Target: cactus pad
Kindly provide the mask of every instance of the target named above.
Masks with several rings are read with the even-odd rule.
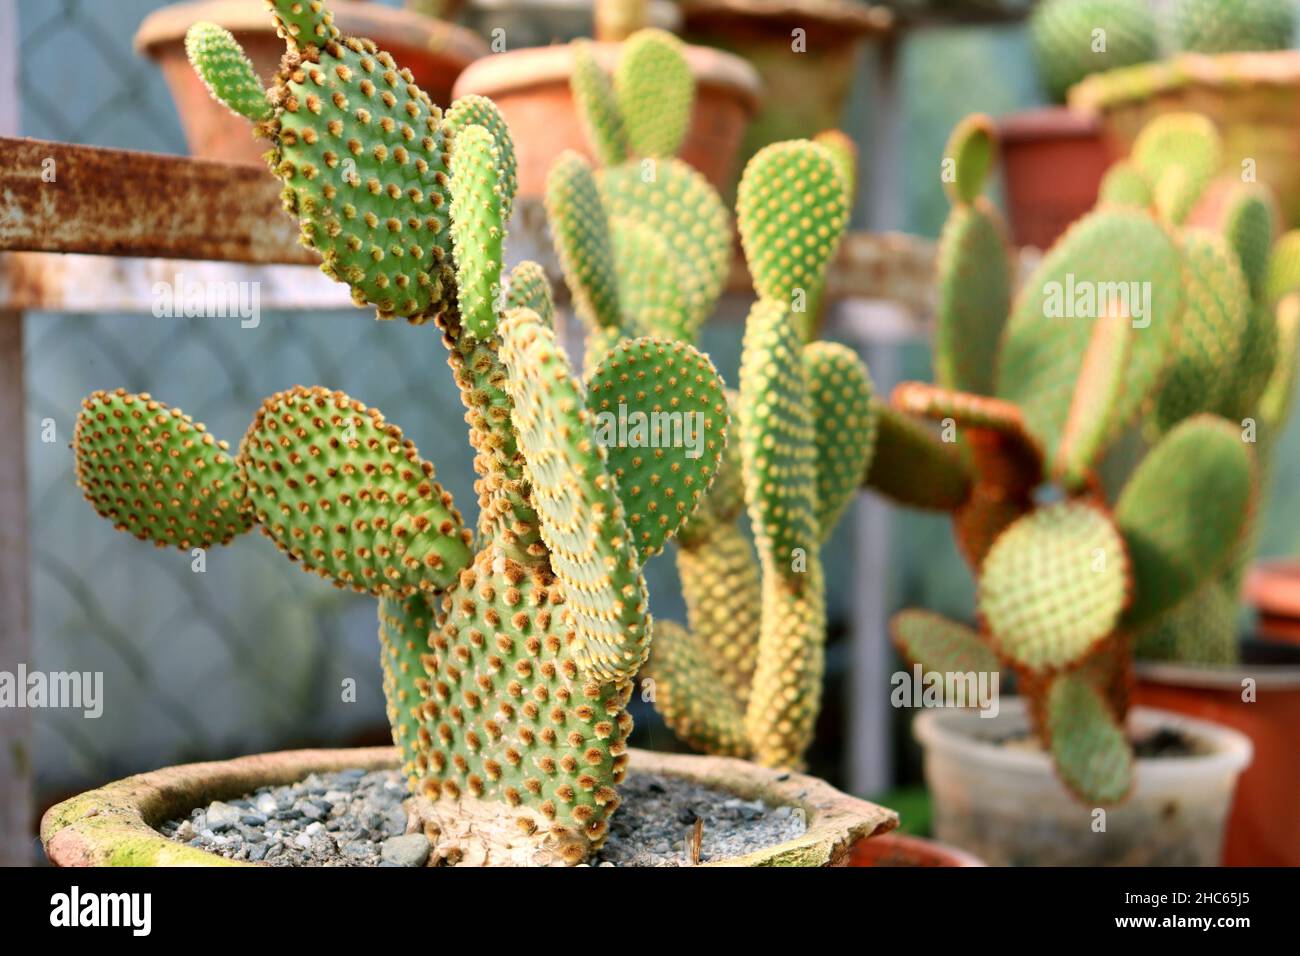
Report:
[[[84,400],[77,419],[73,441],[78,484],[95,510],[121,530],[158,545],[190,549],[225,544],[251,527],[254,518],[244,508],[244,479],[238,463],[228,454],[228,443],[215,440],[202,424],[145,394],[129,394],[120,388],[111,394],[99,390]]]
[[[543,267],[537,263],[530,260],[525,260],[517,265],[510,273],[505,302],[505,311],[524,308],[532,310],[547,325],[554,326],[555,309],[550,282]]]
[[[1044,706],[1045,730],[1058,774],[1070,791],[1085,802],[1107,805],[1121,802],[1132,788],[1134,775],[1133,754],[1123,729],[1100,692],[1090,683],[1079,676],[1061,675],[1052,680]]]
[[[434,626],[435,614],[425,593],[417,592],[405,598],[381,598],[378,603],[379,633],[386,710],[395,743],[401,754],[403,776],[413,788],[420,776],[417,766],[423,706],[429,686],[422,661],[428,650],[430,634]]]
[[[600,164],[610,167],[624,161],[629,157],[628,139],[623,120],[610,79],[591,52],[590,41],[579,39],[572,43],[573,71],[570,77],[570,88],[588,139]]]
[[[441,590],[450,585],[470,560],[469,535],[449,494],[435,480],[433,465],[421,459],[415,446],[378,412],[338,391],[298,387],[269,397],[260,408],[240,447],[249,504],[266,534],[295,561],[339,585],[384,596],[406,596],[418,590]]]
[[[891,621],[891,635],[899,653],[909,662],[921,665],[924,670],[948,674],[979,673],[998,673],[1001,669],[997,656],[975,630],[931,612],[914,610],[897,613]]]
[[[1173,36],[1178,49],[1208,54],[1238,52],[1283,50],[1291,47],[1295,26],[1295,8],[1293,0],[1177,0],[1173,9]]]
[[[816,442],[817,522],[822,541],[828,537],[859,487],[871,461],[875,445],[876,419],[872,385],[867,369],[852,349],[838,343],[813,342],[803,348],[803,363],[811,400]]]
[[[1143,173],[1131,161],[1123,160],[1112,165],[1103,177],[1099,190],[1099,204],[1130,206],[1145,209],[1151,206],[1153,202],[1150,184]]]
[[[590,165],[577,153],[567,150],[553,164],[547,178],[545,200],[547,214],[560,262],[578,314],[591,329],[620,327],[621,318],[609,223]]]
[[[211,22],[198,22],[191,26],[185,37],[185,47],[189,61],[213,97],[233,112],[255,122],[265,121],[271,117],[273,109],[251,63],[229,31]]]
[[[979,611],[1002,655],[1029,670],[1053,670],[1078,662],[1112,631],[1126,603],[1129,589],[1129,564],[1122,539],[1114,524],[1099,508],[1075,500],[1043,507],[1016,521],[996,541],[982,564],[979,585]]]
[[[994,392],[998,344],[1012,301],[1012,269],[1004,227],[990,203],[980,200],[970,205],[960,204],[951,211],[940,239],[936,265],[938,292],[934,349],[936,382],[947,388],[988,396]]]
[[[500,152],[491,133],[482,126],[472,125],[460,130],[456,135],[452,156],[451,209],[451,232],[456,252],[457,293],[462,327],[471,335],[480,339],[490,338],[495,328],[501,291],[501,277],[505,231],[506,194],[500,181]]]
[[[644,29],[625,40],[614,77],[614,88],[631,150],[635,155],[647,157],[670,157],[680,149],[690,125],[695,88],[694,76],[684,54],[682,42],[672,34],[656,29]]]
[[[684,294],[681,288],[681,265],[665,237],[650,227],[628,218],[614,217],[610,223],[624,332],[641,332],[663,338],[688,341],[694,338],[696,330],[690,323]]]
[[[1090,74],[1154,60],[1158,55],[1156,22],[1145,0],[1044,0],[1035,7],[1029,23],[1030,37],[1039,74],[1051,97],[1062,102],[1068,89]],[[1104,49],[1100,51],[1095,46],[1102,35],[1096,31],[1104,31]]]
[[[1179,223],[1184,220],[1220,167],[1222,160],[1222,143],[1214,125],[1207,117],[1194,113],[1168,113],[1157,117],[1145,125],[1134,142],[1130,153],[1131,161],[1145,176],[1152,185],[1154,202],[1162,217],[1171,222]]]
[[[984,114],[972,114],[963,119],[954,129],[945,147],[944,158],[953,164],[953,176],[944,178],[944,188],[951,202],[970,204],[975,202],[983,192],[988,174],[993,165],[996,151],[996,131],[992,120]]]
[[[488,98],[473,93],[458,98],[447,111],[442,121],[442,129],[450,148],[454,148],[456,137],[460,131],[470,126],[480,126],[491,134],[495,151],[492,155],[496,166],[495,180],[498,185],[501,202],[501,218],[503,223],[509,222],[513,211],[513,203],[517,188],[517,159],[510,131],[496,104]]]
[[[655,622],[649,669],[654,685],[654,706],[672,731],[690,746],[713,755],[745,757],[749,749],[744,731],[743,714],[696,641],[696,637],[674,622],[661,620]]]
[[[677,532],[701,503],[721,465],[729,415],[723,384],[710,360],[689,345],[646,338],[622,341],[599,364],[587,382],[587,405],[595,419],[595,436],[607,451],[606,467],[615,478],[628,526],[642,563],[661,551],[666,540]]]
[[[875,452],[862,484],[896,501],[913,507],[947,511],[958,507],[970,498],[973,476],[969,464],[958,454],[956,445],[943,442],[925,424],[875,398],[873,404],[877,426]]]

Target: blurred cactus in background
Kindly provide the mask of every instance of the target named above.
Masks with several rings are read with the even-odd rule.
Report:
[[[1209,54],[1289,49],[1294,39],[1296,10],[1294,0],[1174,0],[1172,32],[1177,50]]]
[[[1237,595],[1271,443],[1289,404],[1296,360],[1291,268],[1272,250],[1275,226],[1271,197],[1261,186],[1215,180],[1221,148],[1212,123],[1192,114],[1170,114],[1148,124],[1130,156],[1108,174],[1097,209],[1080,220],[1049,250],[1009,307],[999,313],[1011,265],[992,225],[981,243],[970,241],[971,204],[980,195],[994,145],[990,124],[978,116],[959,125],[947,154],[954,159],[953,212],[939,252],[940,304],[934,351],[939,384],[904,383],[891,398],[896,413],[941,423],[952,454],[946,458],[899,449],[889,458],[892,471],[913,472],[916,485],[965,469],[970,491],[951,509],[957,541],[977,577],[979,630],[925,612],[905,611],[893,622],[896,644],[907,659],[939,672],[1009,668],[1027,697],[1036,732],[1069,789],[1088,802],[1117,803],[1132,786],[1132,754],[1124,731],[1134,650],[1206,663],[1234,659]],[[897,495],[898,479],[878,489]],[[1001,327],[995,356],[987,351]]]
[[[1157,24],[1146,0],[1041,0],[1031,14],[1029,25],[1031,43],[1040,78],[1049,96],[1056,102],[1064,102],[1068,89],[1090,74],[1151,61],[1158,57]]]
[[[502,251],[514,193],[514,146],[492,102],[474,96],[457,101],[444,115],[393,59],[369,41],[340,36],[322,0],[267,0],[288,51],[274,85],[264,95],[231,34],[209,24],[195,25],[188,44],[195,68],[221,102],[257,121],[272,170],[283,180],[285,208],[301,222],[303,243],[321,252],[324,270],[381,317],[437,323],[464,404],[478,478],[479,516],[469,527],[428,462],[381,413],[340,392],[297,386],[266,400],[235,453],[184,414],[142,394],[96,392],[85,401],[74,440],[79,483],[97,512],[136,537],[185,550],[223,544],[256,525],[305,570],[378,598],[384,684],[393,736],[438,860],[468,863],[579,862],[604,841],[626,769],[631,681],[648,654],[653,630],[641,566],[693,515],[715,477],[726,445],[728,410],[721,380],[706,357],[684,342],[638,336],[592,356],[586,384],[575,378],[553,332],[550,289],[539,266],[525,262],[503,277]],[[699,423],[698,442],[642,448],[608,441],[609,400],[627,417],[669,411]]]

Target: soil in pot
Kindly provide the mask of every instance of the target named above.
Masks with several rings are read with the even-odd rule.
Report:
[[[185,819],[164,822],[158,830],[171,839],[235,860],[281,866],[425,866],[431,846],[423,833],[410,833],[404,802],[409,793],[397,770],[353,770],[311,775],[293,785],[263,788],[242,797],[197,808]],[[669,775],[633,771],[619,788],[624,800],[612,821],[609,837],[590,865],[671,867],[736,857],[802,836],[806,829],[803,815],[793,806],[772,807],[759,800],[743,800],[733,794]],[[699,833],[699,857],[691,856],[696,829]]]
[[[1220,862],[1226,820],[1237,776],[1250,759],[1251,744],[1243,735],[1224,727],[1162,711],[1138,708],[1130,714],[1129,728],[1139,752],[1134,790],[1125,802],[1111,807],[1091,807],[1072,796],[1055,775],[1049,757],[1028,734],[1028,720],[1022,700],[1002,700],[1000,714],[988,720],[970,711],[927,711],[918,717],[913,730],[925,749],[925,776],[934,800],[934,833],[938,839],[971,852],[991,865],[1168,866],[1216,865]]]
[[[1164,663],[1139,663],[1135,700],[1143,705],[1158,707],[1228,726],[1248,736],[1254,748],[1254,758],[1239,780],[1228,825],[1223,860],[1225,865],[1300,866],[1300,767],[1295,740],[1300,723],[1300,646],[1249,639],[1242,644],[1242,663],[1235,667],[1206,668]]]

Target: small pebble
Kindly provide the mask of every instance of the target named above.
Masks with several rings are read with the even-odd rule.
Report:
[[[422,867],[427,862],[430,852],[430,842],[424,834],[415,833],[386,839],[382,845],[382,859],[386,862],[405,867]]]

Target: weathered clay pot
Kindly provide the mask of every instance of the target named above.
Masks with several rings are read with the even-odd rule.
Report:
[[[213,801],[233,799],[264,786],[278,786],[296,782],[311,773],[326,773],[351,768],[374,770],[397,766],[396,750],[385,748],[288,751],[223,761],[183,765],[127,778],[53,806],[43,817],[40,836],[50,861],[59,866],[97,866],[246,865],[164,838],[154,827]],[[725,790],[747,800],[761,799],[770,805],[795,807],[805,815],[807,829],[799,838],[739,857],[702,864],[708,866],[844,866],[850,849],[861,840],[891,831],[899,820],[893,811],[843,794],[816,778],[768,769],[737,759],[665,754],[632,749],[630,770],[688,778],[696,783]]]
[[[1103,139],[1101,124],[1096,117],[1061,107],[1051,107],[1011,114],[998,121],[1005,192],[1013,241],[1018,245],[1046,249],[1076,220],[1089,211],[1095,203],[1102,178],[1111,161]]]
[[[1103,124],[1107,149],[1113,158],[1126,157],[1135,138],[1151,118],[1172,112],[1190,111],[1204,114],[1216,124],[1223,139],[1224,173],[1239,178],[1248,174],[1273,188],[1288,226],[1300,225],[1300,50],[1212,55],[1184,54],[1165,61],[1095,74],[1074,87],[1069,94],[1070,107],[1096,114]]]
[[[574,57],[568,45],[515,50],[485,57],[466,70],[455,84],[454,97],[476,92],[494,100],[510,128],[518,162],[518,194],[523,197],[542,197],[546,176],[557,157],[569,148],[589,157],[593,155],[569,89]],[[753,68],[737,57],[709,48],[690,46],[685,51],[696,80],[697,92],[691,126],[680,156],[701,172],[725,195],[737,172],[737,155],[744,132],[759,105],[760,81]],[[608,70],[615,68],[621,49],[619,44],[599,43],[592,45],[596,58]]]
[[[744,140],[742,163],[764,146],[777,141],[810,137],[826,129],[839,127],[864,42],[890,33],[894,17],[887,9],[854,2],[799,3],[788,0],[682,0],[684,18],[683,35],[688,41],[730,51],[749,61],[759,71],[765,92],[763,103]]]
[[[1230,866],[1300,866],[1300,762],[1297,758],[1296,736],[1300,726],[1300,646],[1247,641],[1243,645],[1243,663],[1235,667],[1205,668],[1169,663],[1139,663],[1135,700],[1144,705],[1158,707],[1231,727],[1250,738],[1255,756],[1239,780],[1228,825],[1223,863]],[[1249,679],[1254,700],[1242,699]]]
[[[860,841],[850,849],[847,865],[851,867],[984,867],[984,862],[966,852],[939,842],[899,833],[890,833]]]
[[[176,104],[191,153],[196,158],[259,164],[268,144],[253,138],[249,122],[215,102],[188,62],[184,47],[184,34],[193,23],[206,20],[228,28],[245,49],[264,84],[268,84],[278,68],[286,44],[277,36],[270,16],[261,0],[203,0],[163,7],[146,17],[135,36],[135,50],[159,63]],[[345,0],[332,0],[336,24],[345,35],[370,38],[412,72],[418,85],[438,104],[447,105],[455,79],[471,62],[488,53],[487,45],[480,37],[461,27],[396,8]]]

